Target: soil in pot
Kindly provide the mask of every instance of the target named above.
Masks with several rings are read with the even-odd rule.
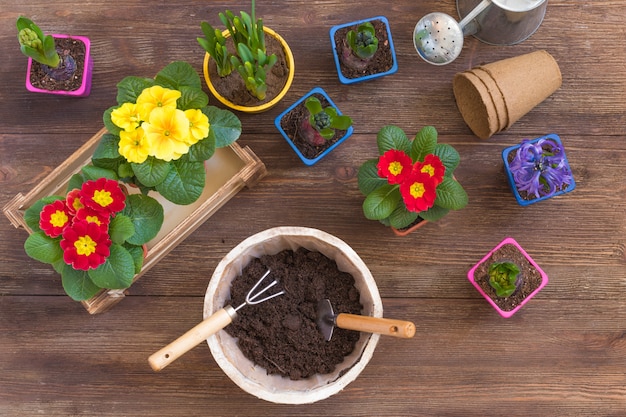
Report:
[[[300,131],[300,127],[303,120],[310,115],[305,105],[305,99],[282,118],[280,122],[283,130],[288,137],[306,158],[310,159],[314,159],[346,135],[347,130],[335,130],[335,134],[332,138],[325,141],[324,144],[317,146],[312,144],[304,138]],[[330,105],[327,99],[321,94],[315,93],[310,96],[318,98],[324,108]]]
[[[514,244],[505,244],[493,252],[491,256],[478,266],[474,273],[474,277],[475,281],[482,289],[498,306],[502,311],[510,311],[517,307],[523,300],[540,286],[542,282],[542,278],[540,273],[518,249]],[[506,298],[497,296],[494,289],[490,286],[488,273],[489,265],[494,262],[500,262],[503,261],[509,261],[514,263],[519,266],[522,277],[522,283],[512,295]]]
[[[61,62],[58,67],[54,69],[33,60],[30,73],[30,81],[33,86],[40,89],[51,91],[74,91],[80,89],[82,82],[85,63],[85,56],[86,46],[81,40],[70,38],[54,38],[57,51],[61,57]],[[61,74],[67,73],[67,76],[55,76],[54,73]],[[74,60],[66,60],[68,56]],[[75,65],[74,71],[70,66]]]
[[[279,287],[285,290],[285,294],[257,305],[247,305],[238,311],[238,317],[224,330],[237,339],[238,345],[244,355],[256,364],[266,369],[268,374],[278,374],[294,380],[304,379],[316,374],[330,373],[353,350],[360,336],[359,332],[336,328],[330,341],[325,340],[316,324],[318,301],[325,298],[331,299],[335,313],[361,314],[360,292],[354,285],[354,278],[348,273],[339,271],[335,262],[320,253],[301,248],[296,251],[284,250],[275,255],[266,255],[252,260],[231,284],[231,300],[226,304],[239,305],[244,302],[246,294],[263,274],[270,268],[270,277],[279,281]]]
[[[358,25],[349,26],[337,30],[334,35],[334,41],[336,49],[340,58],[340,69],[342,74],[347,78],[352,79],[385,72],[390,70],[393,65],[393,57],[389,43],[386,24],[381,19],[377,19],[369,21],[374,27],[376,36],[379,40],[378,49],[367,65],[362,68],[357,68],[345,64],[342,57],[345,48],[351,49],[345,40],[346,34],[351,30],[357,30]]]
[[[289,76],[289,68],[286,55],[281,43],[273,37],[266,34],[265,39],[266,51],[267,55],[276,54],[277,58],[277,62],[266,75],[266,82],[267,88],[265,100],[259,100],[247,90],[245,83],[239,73],[235,70],[226,77],[220,77],[217,72],[216,64],[214,60],[210,58],[208,67],[211,83],[217,92],[231,102],[238,105],[245,106],[257,106],[268,102],[275,98],[284,88]],[[231,40],[227,46],[230,53],[235,53],[234,48]]]

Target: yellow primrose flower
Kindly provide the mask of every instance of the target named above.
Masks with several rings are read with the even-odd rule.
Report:
[[[140,127],[131,132],[120,131],[119,152],[128,162],[135,163],[142,163],[147,159],[149,150],[143,129]]]
[[[190,109],[183,112],[189,121],[190,125],[190,133],[187,142],[190,146],[207,137],[209,133],[209,128],[210,126],[208,117],[199,109]]]
[[[147,121],[152,110],[156,108],[176,108],[176,100],[181,97],[181,91],[169,89],[156,85],[151,87],[144,89],[138,97],[136,103],[138,107],[138,111],[142,120]]]
[[[189,148],[187,144],[189,133],[189,121],[182,110],[166,107],[157,107],[151,111],[148,122],[142,123],[149,149],[149,154],[159,159],[166,161],[177,159],[188,152]]]
[[[122,105],[111,112],[111,119],[114,124],[124,130],[130,132],[137,128],[140,125],[141,121],[136,104],[127,102]]]

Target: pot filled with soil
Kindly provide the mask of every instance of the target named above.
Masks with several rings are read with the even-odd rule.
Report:
[[[383,308],[376,284],[369,270],[360,258],[345,242],[320,230],[300,227],[277,227],[261,232],[246,239],[227,254],[218,265],[211,279],[205,296],[204,317],[209,317],[227,304],[238,305],[254,283],[268,270],[284,294],[257,305],[248,305],[238,311],[238,317],[228,327],[208,338],[208,344],[217,363],[230,378],[245,391],[267,401],[292,404],[311,403],[336,394],[357,377],[372,357],[380,335],[336,328],[330,341],[326,340],[315,322],[318,302],[323,299],[330,299],[336,312],[382,317]]]
[[[330,36],[335,64],[340,82],[344,84],[351,84],[374,79],[395,73],[398,69],[395,49],[388,20],[383,15],[334,26],[330,29]]]
[[[305,165],[311,166],[318,162],[353,134],[352,120],[348,116],[344,116],[322,87],[315,87],[280,114],[275,120],[275,125],[283,137]]]
[[[548,276],[516,241],[512,238],[508,237],[501,242],[469,270],[467,277],[472,284],[479,292],[496,310],[502,317],[507,318],[512,316],[544,287],[548,282]]]

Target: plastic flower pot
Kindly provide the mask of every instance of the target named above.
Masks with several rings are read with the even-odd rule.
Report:
[[[263,30],[265,34],[274,38],[279,41],[284,51],[289,71],[287,80],[283,88],[277,96],[265,103],[252,106],[246,106],[234,103],[217,91],[211,80],[209,73],[209,62],[211,58],[207,52],[205,55],[203,65],[203,71],[205,80],[210,91],[221,103],[234,110],[249,113],[260,113],[268,110],[273,107],[285,97],[293,82],[295,71],[295,63],[293,54],[286,41],[277,33],[273,30],[264,26]],[[221,33],[227,38],[231,36],[228,30],[225,30]]]
[[[393,74],[398,71],[398,67],[397,60],[389,23],[386,17],[382,16],[378,16],[370,18],[334,26],[330,30],[330,37],[335,64],[340,82],[344,84],[351,84],[374,79]],[[385,71],[365,75],[354,78],[349,78],[344,75],[342,71],[342,65],[340,57],[341,51],[335,41],[335,34],[345,28],[356,26],[366,22],[373,22],[377,20],[382,21],[386,28],[386,40],[379,37],[379,43],[378,47],[379,53],[382,48],[389,48],[392,59],[391,68]]]
[[[470,269],[467,275],[468,279],[476,289],[503,318],[510,318],[518,311],[548,283],[548,276],[527,253],[513,238],[507,237],[488,253],[476,264]],[[480,267],[488,266],[487,263],[491,263],[491,260],[498,261],[502,259],[497,259],[494,254],[505,245],[511,245],[516,248],[519,253],[524,257],[531,267],[533,267],[540,276],[540,283],[513,308],[509,310],[502,309],[494,299],[495,294],[489,294],[483,288],[477,280],[480,279],[478,272]]]
[[[87,37],[81,36],[73,36],[62,34],[52,34],[53,38],[60,39],[70,38],[79,40],[83,42],[85,46],[85,55],[82,82],[79,88],[71,91],[59,90],[51,90],[43,89],[33,86],[30,79],[31,69],[33,65],[33,60],[29,57],[28,62],[26,76],[26,87],[28,91],[32,92],[77,97],[85,97],[90,94],[93,69],[93,61],[90,52],[90,41]]]
[[[393,227],[391,227],[392,230],[395,235],[401,237],[407,236],[415,231],[429,223],[427,220],[422,219],[421,221],[407,228],[401,229],[397,229]]]
[[[282,119],[304,102],[309,97],[314,94],[321,95],[328,103],[328,105],[333,107],[337,110],[337,114],[341,115],[342,113],[324,90],[319,87],[315,87],[294,103],[279,115],[275,120],[275,125],[283,137],[302,161],[306,165],[311,166],[318,162],[353,134],[353,127],[351,126],[344,132],[346,133],[320,153],[313,157],[306,157],[301,150],[286,131],[282,124]]]
[[[360,301],[363,306],[362,314],[377,317],[383,317],[383,306],[376,283],[368,268],[354,250],[340,239],[320,230],[303,227],[275,227],[250,236],[235,247],[219,262],[209,282],[204,301],[204,318],[208,317],[227,303],[230,297],[230,287],[232,282],[253,259],[268,255],[273,255],[287,249],[294,250],[303,247],[308,250],[318,252],[335,261],[339,270],[349,273],[354,277],[356,287],[360,294]],[[380,335],[362,332],[354,350],[329,374],[317,374],[313,377],[294,381],[278,375],[269,375],[265,369],[256,365],[242,353],[235,339],[223,329],[208,338],[207,342],[215,361],[229,378],[243,390],[257,397],[270,402],[288,404],[302,404],[311,403],[325,399],[339,392],[358,377],[372,357]]]
[[[556,196],[569,192],[575,189],[576,184],[572,175],[570,184],[564,188],[555,192],[555,193],[538,197],[540,198],[527,199],[523,198],[517,187],[512,173],[510,168],[510,164],[509,160],[510,156],[514,156],[516,151],[520,148],[520,144],[503,149],[502,155],[505,171],[509,185],[518,204],[522,206],[526,206]],[[554,140],[563,149],[562,142],[557,134],[550,134],[532,140],[531,143],[534,143],[544,138],[548,138]],[[563,154],[564,161],[571,173],[571,170],[564,149]]]

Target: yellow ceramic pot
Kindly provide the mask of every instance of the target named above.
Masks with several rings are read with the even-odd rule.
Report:
[[[249,113],[260,113],[268,110],[277,104],[286,94],[292,84],[295,72],[295,64],[293,54],[285,40],[278,34],[270,28],[264,27],[263,29],[266,34],[274,38],[280,42],[285,53],[289,72],[287,81],[284,87],[278,95],[270,101],[256,106],[244,106],[233,103],[216,91],[210,79],[208,67],[210,58],[208,53],[205,54],[203,69],[205,80],[209,89],[214,96],[223,104],[234,110]],[[227,29],[222,32],[225,37],[231,36]]]

